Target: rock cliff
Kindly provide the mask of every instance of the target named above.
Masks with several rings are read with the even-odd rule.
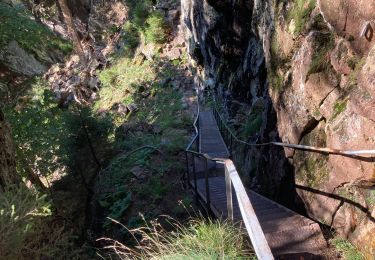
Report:
[[[290,143],[349,150],[371,149],[375,148],[375,110],[374,21],[374,4],[370,1],[285,1],[276,1],[182,0],[182,17],[185,27],[186,42],[199,87],[206,92],[215,92],[220,100],[225,115],[231,125],[244,140],[252,142],[280,141]],[[375,230],[375,169],[373,157],[348,157],[269,147],[259,149],[250,148],[243,157],[248,159],[240,168],[249,186],[285,203],[302,204],[309,216],[335,229],[338,234],[356,243],[369,259],[374,255],[375,242],[372,235]]]

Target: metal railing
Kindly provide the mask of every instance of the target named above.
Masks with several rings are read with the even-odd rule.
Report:
[[[302,150],[311,152],[315,152],[329,154],[341,155],[349,157],[358,158],[358,156],[367,155],[375,155],[375,149],[353,150],[344,150],[335,148],[321,147],[307,146],[305,145],[276,142],[272,141],[263,143],[250,143],[239,139],[225,122],[218,110],[218,105],[214,93],[208,92],[213,99],[214,107],[213,105],[213,110],[215,118],[219,126],[220,132],[221,132],[226,143],[229,147],[229,150],[232,156],[234,144],[242,146],[255,147],[259,147],[272,145],[277,146],[298,150]]]
[[[212,214],[211,205],[210,190],[209,179],[210,175],[208,166],[209,162],[215,163],[221,163],[224,165],[225,173],[225,182],[227,201],[227,210],[228,218],[233,222],[233,195],[232,186],[234,189],[234,193],[237,199],[243,221],[252,244],[258,259],[270,260],[274,258],[254,210],[245,188],[236,169],[232,160],[220,158],[212,158],[206,154],[200,152],[199,117],[200,110],[198,101],[198,112],[194,124],[195,132],[191,141],[185,149],[186,169],[185,183],[194,190],[196,196],[197,202],[205,206],[208,214]],[[204,166],[205,198],[201,197],[198,188],[198,173],[196,168],[198,160],[203,160]]]

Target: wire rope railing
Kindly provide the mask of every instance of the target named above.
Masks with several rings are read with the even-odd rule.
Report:
[[[226,123],[222,116],[218,110],[218,105],[214,94],[211,91],[210,94],[214,102],[213,110],[215,117],[219,125],[220,129],[224,136],[227,141],[230,151],[232,151],[233,145],[234,142],[245,145],[250,146],[257,147],[274,145],[293,149],[300,150],[330,154],[342,155],[347,156],[375,155],[375,149],[353,150],[347,150],[324,147],[307,146],[307,145],[294,144],[279,142],[272,141],[263,143],[250,143],[242,140],[237,137]]]

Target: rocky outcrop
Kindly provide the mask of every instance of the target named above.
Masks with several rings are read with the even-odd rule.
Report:
[[[257,142],[277,141],[346,150],[375,149],[374,53],[373,26],[374,14],[372,1],[317,1],[308,1],[302,5],[297,1],[233,1],[184,0],[182,4],[182,18],[185,24],[186,40],[193,67],[196,71],[200,89],[212,89],[222,101],[223,110],[229,122],[246,141]],[[334,228],[340,235],[354,242],[368,255],[372,255],[373,240],[367,238],[373,229],[375,201],[373,188],[375,184],[373,157],[348,157],[266,147],[261,149],[248,148],[241,168],[249,186],[276,199],[295,195],[294,202],[301,201],[311,217]],[[292,185],[296,185],[297,194],[293,192]]]
[[[7,67],[15,73],[20,74],[27,76],[33,76],[42,74],[47,68],[40,62],[31,54],[27,52],[21,47],[19,45],[16,41],[11,41],[8,45],[4,50],[0,50],[0,63]]]
[[[367,54],[369,50],[375,43],[374,35],[375,25],[374,20],[375,6],[375,2],[369,0],[365,1],[347,0],[318,0],[317,3],[322,14],[326,22],[331,26],[332,26],[336,33],[349,40],[356,51],[361,54]]]

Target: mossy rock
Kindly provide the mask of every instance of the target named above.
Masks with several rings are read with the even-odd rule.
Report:
[[[315,188],[319,186],[329,175],[328,162],[328,155],[303,151],[296,151],[294,158],[296,163],[295,165],[296,173],[296,179],[301,183],[309,187]],[[301,144],[305,145],[321,147],[326,147],[326,136],[323,123],[321,123],[308,134],[301,139]]]

